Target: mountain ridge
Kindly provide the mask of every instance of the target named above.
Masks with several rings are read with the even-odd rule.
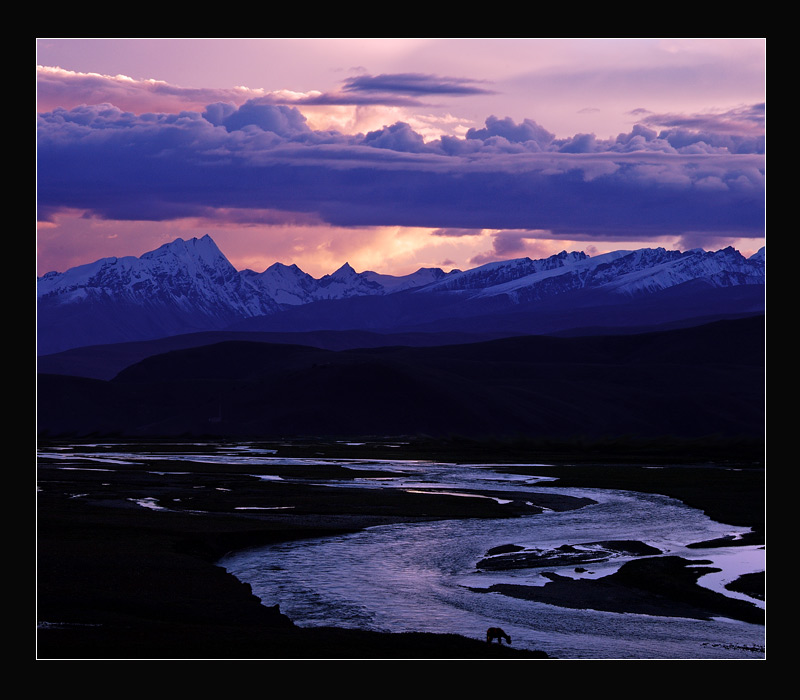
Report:
[[[703,299],[725,289],[749,287],[762,290],[765,278],[764,250],[748,259],[730,247],[719,251],[668,251],[662,248],[619,251],[592,257],[583,252],[561,253],[538,260],[520,258],[486,264],[466,271],[424,267],[409,275],[395,277],[370,271],[357,273],[347,262],[334,272],[317,279],[293,265],[274,263],[262,272],[235,269],[208,235],[187,240],[177,239],[139,257],[106,258],[59,273],[50,272],[37,279],[38,354],[48,354],[76,347],[148,339],[215,330],[379,330],[383,332],[409,332],[445,322],[460,332],[477,331],[485,316],[510,318],[526,312],[528,320],[513,331],[521,334],[560,331],[536,320],[550,314],[569,314],[576,308],[595,309],[595,325],[604,325],[612,315],[621,318],[637,304],[647,304],[654,296],[700,279],[707,287],[693,302],[698,308],[687,307],[686,314],[704,315]],[[722,315],[738,311],[732,302]]]

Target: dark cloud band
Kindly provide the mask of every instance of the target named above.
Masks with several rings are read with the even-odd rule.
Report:
[[[494,94],[494,91],[479,86],[479,81],[460,78],[443,78],[438,76],[415,73],[403,73],[399,74],[384,74],[375,76],[363,75],[345,80],[343,88],[344,92],[397,93],[411,95],[457,95]]]
[[[509,228],[637,236],[676,235],[686,231],[730,231],[742,236],[763,236],[764,215],[763,146],[743,138],[712,141],[713,132],[685,130],[681,141],[670,141],[669,135],[641,125],[614,140],[602,141],[588,134],[560,140],[530,119],[519,124],[490,116],[484,129],[473,130],[465,139],[448,137],[427,143],[406,124],[398,123],[361,136],[311,130],[298,109],[254,99],[238,107],[225,103],[210,104],[203,113],[133,115],[107,104],[48,112],[39,116],[38,189],[41,216],[65,207],[80,208],[109,219],[154,220],[198,216],[216,207],[282,210],[317,216],[336,225],[404,225],[446,229]]]

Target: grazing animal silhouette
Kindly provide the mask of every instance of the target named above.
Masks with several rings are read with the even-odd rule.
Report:
[[[487,643],[491,643],[496,638],[501,645],[504,638],[508,644],[511,645],[511,639],[509,635],[504,632],[501,628],[497,627],[491,627],[487,630],[486,639]]]

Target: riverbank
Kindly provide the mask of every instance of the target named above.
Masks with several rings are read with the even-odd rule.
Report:
[[[37,533],[38,632],[36,657],[40,659],[199,659],[419,659],[544,658],[544,654],[452,635],[412,634],[384,634],[338,629],[299,629],[277,609],[264,607],[248,587],[214,564],[220,556],[232,550],[274,542],[351,531],[383,523],[444,518],[499,517],[515,514],[493,500],[381,490],[348,489],[345,483],[356,475],[382,478],[380,470],[354,473],[344,467],[292,467],[293,476],[306,476],[307,483],[255,477],[252,464],[242,468],[226,465],[148,461],[146,465],[71,463],[63,460],[43,459],[39,461]],[[715,467],[696,467],[695,479],[713,479],[713,493],[706,494],[710,508],[725,494],[740,493],[729,504],[739,503],[737,519],[748,520],[759,510],[748,503],[764,499],[754,492],[744,496],[735,472],[707,472]],[[561,498],[536,485],[543,506],[561,508],[580,507],[581,503]],[[657,486],[651,471],[630,468],[628,485]],[[312,483],[323,476],[340,478],[343,485],[332,490]],[[578,480],[593,476],[585,486],[599,487],[601,472],[572,476]],[[621,488],[618,476],[608,481],[613,488]]]
[[[215,564],[228,551],[288,540],[356,531],[373,525],[440,518],[503,517],[504,509],[493,500],[407,493],[400,491],[316,487],[314,478],[339,478],[344,485],[356,475],[380,478],[381,472],[358,472],[329,466],[297,468],[293,476],[309,479],[308,483],[279,481],[274,468],[257,479],[258,468],[245,466],[148,461],[147,466],[41,459],[38,467],[37,566],[37,659],[181,659],[542,658],[546,655],[448,634],[386,634],[338,629],[299,629],[277,609],[265,607],[249,588]],[[559,499],[564,507],[573,507],[567,499]]]

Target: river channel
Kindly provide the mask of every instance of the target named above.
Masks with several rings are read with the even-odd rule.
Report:
[[[576,510],[494,520],[454,520],[377,526],[353,534],[287,543],[232,553],[219,563],[251,587],[265,605],[276,605],[299,626],[335,626],[394,632],[417,631],[455,633],[481,639],[489,626],[500,626],[511,636],[514,647],[541,650],[559,659],[763,659],[765,627],[723,618],[703,620],[564,608],[480,591],[495,583],[545,585],[544,568],[496,572],[476,569],[476,565],[491,548],[509,544],[542,551],[604,540],[638,540],[671,555],[707,562],[722,571],[699,578],[700,585],[763,607],[763,603],[727,591],[723,585],[746,573],[765,571],[764,547],[738,546],[708,549],[689,549],[686,545],[729,535],[744,535],[748,530],[715,522],[699,511],[665,496],[610,490],[548,487],[546,491],[593,499],[596,503]],[[539,478],[500,473],[484,466],[411,461],[334,461],[353,469],[396,470],[395,479],[357,479],[348,486],[460,493],[466,490],[534,491]],[[574,567],[558,569],[560,575],[598,578],[612,573],[631,557],[623,555],[585,565],[579,574]]]

